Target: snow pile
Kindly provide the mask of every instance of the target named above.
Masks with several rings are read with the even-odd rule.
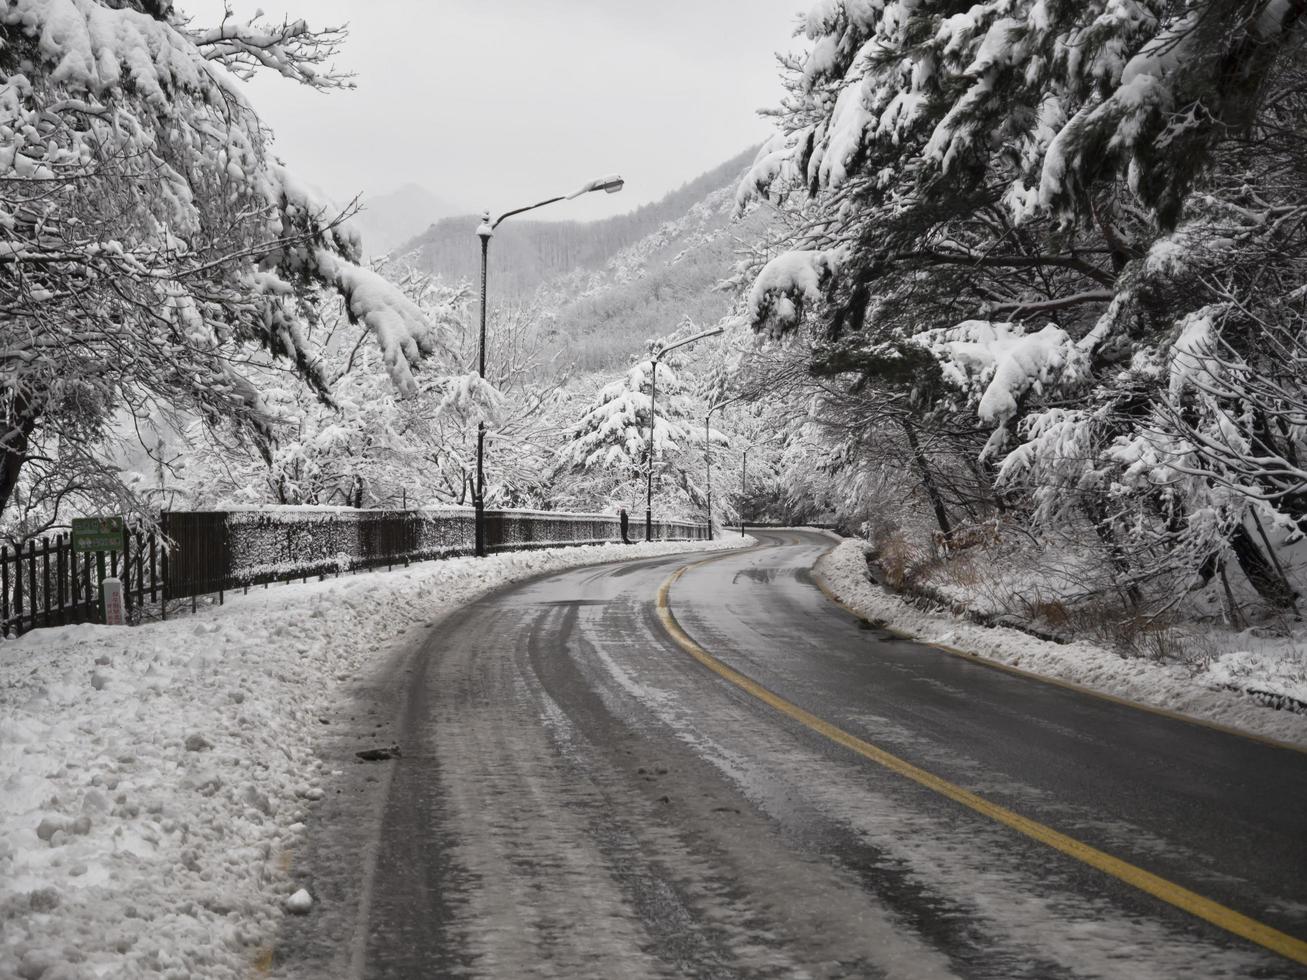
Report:
[[[134,628],[82,626],[42,630],[0,645],[0,976],[34,978],[176,976],[243,977],[283,914],[309,914],[313,896],[293,894],[280,857],[299,835],[307,808],[323,795],[327,773],[314,756],[313,741],[340,698],[338,688],[376,665],[386,644],[415,641],[408,631],[499,586],[547,571],[617,559],[740,546],[741,538],[707,544],[606,545],[435,562],[398,571],[258,591],[193,617]]]
[[[1212,685],[1253,692],[1277,707],[1307,708],[1307,648],[1302,645],[1300,637],[1278,638],[1259,638],[1250,632],[1240,635],[1241,644],[1247,648],[1220,654],[1213,661],[1204,675]]]
[[[846,540],[817,562],[816,570],[836,596],[857,614],[923,641],[953,647],[978,656],[1129,699],[1227,725],[1297,745],[1307,746],[1307,715],[1270,709],[1249,696],[1228,689],[1228,685],[1247,689],[1254,671],[1277,686],[1267,693],[1292,696],[1307,695],[1307,658],[1298,650],[1293,658],[1277,657],[1271,652],[1230,654],[1219,658],[1206,673],[1196,673],[1183,666],[1162,664],[1142,659],[1127,659],[1111,651],[1085,642],[1062,644],[1042,640],[1015,629],[975,625],[949,615],[922,611],[874,584],[868,575],[864,541]]]

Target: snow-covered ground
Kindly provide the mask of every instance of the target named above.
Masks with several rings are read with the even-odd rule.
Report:
[[[411,643],[439,617],[502,585],[548,571],[618,559],[740,547],[753,539],[731,537],[714,542],[581,547],[432,562],[400,570],[259,590],[194,616],[137,627],[78,626],[36,631],[0,646],[0,976],[47,980],[94,977],[244,977],[286,912],[300,911],[282,860],[330,774],[314,756],[314,739],[346,684],[377,666],[398,644]]]
[[[815,569],[838,598],[858,614],[912,636],[1093,689],[1301,746],[1307,746],[1307,714],[1268,707],[1244,691],[1251,689],[1307,702],[1307,641],[1303,637],[1267,638],[1245,634],[1244,649],[1222,653],[1205,665],[1163,663],[1143,658],[1127,658],[1114,651],[1083,641],[1063,644],[1041,639],[1016,629],[978,625],[947,613],[923,611],[870,581],[863,542],[848,538],[820,560]]]

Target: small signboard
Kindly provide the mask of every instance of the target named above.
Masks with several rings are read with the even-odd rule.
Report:
[[[71,523],[71,535],[73,551],[82,553],[114,552],[123,550],[123,520],[121,516],[74,518]]]
[[[104,615],[104,621],[106,625],[127,625],[123,588],[123,584],[118,578],[108,577],[101,582],[101,591]]]

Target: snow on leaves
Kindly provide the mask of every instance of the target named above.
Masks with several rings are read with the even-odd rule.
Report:
[[[581,470],[595,467],[639,473],[647,466],[650,418],[653,417],[653,443],[655,459],[680,448],[687,440],[687,429],[667,412],[679,402],[680,386],[676,373],[666,364],[657,367],[657,383],[661,404],[656,412],[651,400],[652,361],[645,361],[633,366],[623,379],[604,386],[577,425],[575,438],[560,452],[560,459]]]

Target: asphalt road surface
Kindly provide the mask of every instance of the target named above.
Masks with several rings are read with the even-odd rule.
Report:
[[[1307,977],[1307,967],[1274,950],[1276,936],[1307,940],[1307,755],[994,670],[870,628],[824,597],[809,570],[832,540],[815,532],[758,532],[760,547],[708,559],[694,554],[569,571],[493,594],[447,620],[374,691],[373,713],[397,705],[392,731],[405,755],[366,777],[377,800],[374,839],[318,848],[319,892],[360,908],[357,926],[325,916],[316,936],[287,934],[279,959],[286,972],[369,977],[605,977],[1200,978]],[[1212,904],[1217,922],[1236,921],[1269,940],[1259,944],[1053,847],[831,738],[834,729],[958,789]],[[658,590],[677,569],[695,563],[666,592],[675,623],[722,668],[708,668],[673,639],[657,606]],[[727,676],[733,668],[794,710],[783,711]]]

